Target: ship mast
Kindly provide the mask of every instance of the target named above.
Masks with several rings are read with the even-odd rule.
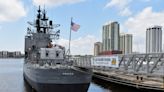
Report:
[[[58,27],[61,25],[57,24],[53,24],[53,21],[48,19],[47,15],[46,17],[46,13],[45,9],[42,11],[39,5],[39,9],[36,11],[38,12],[36,20],[35,19],[34,23],[30,22],[27,23],[29,24],[35,28],[36,28],[36,33],[41,33],[50,34],[51,39],[55,39],[55,40],[59,39],[59,36],[60,30],[56,29],[55,30],[54,32],[53,29]],[[32,29],[28,28],[28,31]]]
[[[40,24],[41,12],[40,7],[39,5],[38,16],[37,14],[36,25],[37,33],[40,33]]]

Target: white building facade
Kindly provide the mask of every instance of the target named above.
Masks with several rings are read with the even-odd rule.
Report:
[[[160,26],[152,26],[154,27],[147,28],[146,33],[146,53],[158,53],[162,52],[162,27]]]
[[[119,23],[117,22],[110,22],[112,23],[108,23],[104,25],[103,26],[102,39],[102,43],[103,51],[109,51],[118,50],[121,48],[119,47],[120,45],[119,46],[120,42],[119,39],[120,41],[119,36]]]
[[[133,38],[132,34],[123,34],[121,35],[120,36],[120,50],[121,50],[123,54],[128,54],[132,53],[132,42],[133,44],[132,40],[133,42]]]
[[[94,56],[95,56],[99,55],[102,51],[102,43],[101,42],[98,42],[94,43]]]

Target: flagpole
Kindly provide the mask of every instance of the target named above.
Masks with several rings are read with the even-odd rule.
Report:
[[[70,25],[70,29],[69,42],[69,47],[68,52],[69,50],[68,54],[70,57],[71,53],[71,49],[70,51],[71,47],[70,44],[71,46],[71,33],[72,29],[71,28],[71,24]],[[71,16],[71,23],[72,23],[73,18]]]

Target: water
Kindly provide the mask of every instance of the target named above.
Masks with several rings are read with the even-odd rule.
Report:
[[[24,83],[23,76],[23,59],[0,59],[0,92],[33,92],[30,86],[25,82]],[[88,92],[139,92],[134,89],[121,86],[112,84],[110,83],[104,82],[106,81],[101,81],[96,79],[96,80],[94,79],[89,88]]]

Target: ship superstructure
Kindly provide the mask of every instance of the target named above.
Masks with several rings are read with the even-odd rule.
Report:
[[[35,28],[34,30],[29,27],[27,29],[27,34],[25,37],[25,52],[24,73],[24,77],[27,81],[36,91],[41,92],[87,92],[89,85],[91,81],[92,73],[91,69],[80,70],[80,69],[73,66],[71,61],[69,59],[65,53],[65,49],[64,47],[57,44],[52,44],[53,39],[58,41],[59,37],[60,30],[56,29],[61,25],[57,24],[53,25],[53,21],[49,20],[47,16],[46,17],[46,12],[44,9],[42,12],[39,6],[37,17],[34,23],[30,22],[28,22],[31,26]]]

